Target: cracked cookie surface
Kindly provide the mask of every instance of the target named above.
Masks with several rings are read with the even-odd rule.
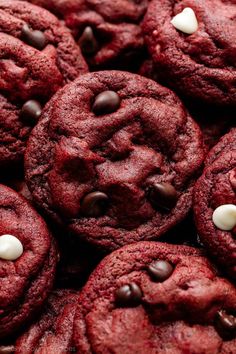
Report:
[[[213,213],[218,207],[226,205],[236,205],[236,145],[235,141],[236,135],[236,130],[234,127],[230,132],[223,137],[220,141],[210,152],[206,160],[206,166],[202,175],[197,182],[194,188],[194,202],[193,202],[196,224],[200,238],[209,252],[221,266],[226,274],[235,280],[236,278],[236,253],[235,226],[230,230],[224,230],[220,229],[214,224],[213,217]],[[220,218],[227,221],[228,216],[225,214]]]
[[[40,354],[46,353],[57,354],[62,354],[68,352],[75,352],[72,342],[73,326],[73,321],[78,300],[78,292],[70,290],[54,290],[50,295],[41,315],[30,327],[24,334],[17,339],[15,349],[15,353],[20,354],[31,354],[36,352]]]
[[[152,81],[133,74],[115,71],[86,74],[58,92],[48,105],[39,124],[35,127],[28,144],[25,164],[27,181],[35,202],[56,220],[66,225],[68,229],[83,239],[109,250],[137,241],[157,238],[186,216],[191,206],[193,184],[204,157],[200,130],[185,110],[182,104],[174,93]]]
[[[120,354],[124,353],[135,354],[147,353],[154,354],[180,353],[211,354],[221,353],[229,354],[234,351],[236,343],[236,324],[235,311],[236,291],[234,286],[226,280],[218,275],[203,254],[193,248],[184,246],[176,246],[155,242],[142,242],[126,246],[114,252],[103,260],[94,272],[80,294],[74,324],[74,339],[76,347],[79,353],[115,353]],[[232,321],[232,328],[227,332],[225,322]]]
[[[115,0],[111,2],[107,0],[31,0],[30,2],[46,8],[64,20],[66,25],[70,28],[84,55],[87,61],[92,68],[102,68],[107,69],[111,68],[118,69],[124,69],[128,68],[133,71],[141,60],[144,50],[144,41],[142,32],[139,25],[146,11],[148,4],[148,0]]]
[[[166,0],[162,1],[154,0],[150,5],[143,23],[143,28],[149,50],[158,72],[168,84],[182,94],[206,101],[206,102],[232,106],[236,106],[236,69],[235,65],[236,41],[236,5],[234,1],[211,0],[175,0],[177,1]],[[182,12],[185,8],[191,8],[195,13],[198,23],[198,27],[197,31],[190,35],[177,30],[171,23],[172,18],[176,15]]]
[[[66,83],[73,80],[80,74],[87,72],[87,66],[79,49],[69,31],[51,14],[46,10],[25,2],[6,0],[0,0],[0,137],[1,141],[0,152],[0,166],[11,166],[22,161],[26,143],[31,130],[40,117],[43,106],[56,91]]]
[[[56,253],[54,245],[46,225],[42,218],[38,215],[25,199],[15,192],[7,187],[0,185],[0,235],[12,235],[22,242],[23,250],[22,255],[17,259],[13,261],[2,259],[0,254],[0,278],[1,282],[0,293],[0,338],[10,335],[15,331],[23,327],[32,316],[40,307],[48,295],[53,283],[56,263]],[[1,250],[4,245],[1,243]]]

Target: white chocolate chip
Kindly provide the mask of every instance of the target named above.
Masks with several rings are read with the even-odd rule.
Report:
[[[225,231],[229,231],[233,229],[236,225],[236,205],[230,204],[224,204],[226,205],[222,205],[215,209],[215,210],[212,217],[213,222],[217,228],[218,228]]]
[[[22,255],[23,251],[23,246],[19,239],[14,236],[5,234],[7,235],[4,235],[0,236],[0,259],[8,260],[13,261],[17,259]]]
[[[171,24],[177,29],[187,34],[191,34],[195,33],[198,29],[198,22],[195,14],[193,10],[192,9],[187,7],[182,12],[178,14],[171,20]]]

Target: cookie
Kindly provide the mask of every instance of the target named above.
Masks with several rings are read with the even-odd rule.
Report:
[[[20,353],[25,354],[41,353],[60,354],[68,352],[75,352],[72,343],[73,325],[73,321],[78,300],[78,293],[71,290],[55,290],[51,294],[41,315],[22,336],[20,336],[16,342],[15,353],[20,354]]]
[[[0,167],[7,168],[22,161],[26,143],[30,132],[39,119],[44,105],[55,92],[66,83],[72,81],[80,74],[87,72],[87,66],[79,49],[69,31],[60,23],[56,17],[47,11],[26,2],[6,0],[0,0],[0,138],[1,142],[0,151]]]
[[[200,1],[198,0],[175,0],[177,1],[165,0],[163,1],[155,0],[151,2],[143,22],[143,28],[149,51],[156,66],[165,82],[177,91],[184,95],[200,100],[218,105],[231,106],[236,106],[236,68],[235,64],[236,38],[236,3],[233,1],[211,0]]]
[[[58,92],[49,103],[40,121],[33,131],[27,148],[25,164],[26,179],[34,201],[55,220],[64,225],[73,233],[82,239],[99,246],[106,250],[111,250],[136,241],[156,239],[185,217],[191,206],[193,185],[204,157],[200,130],[185,110],[182,104],[174,93],[152,81],[134,74],[116,71],[106,71],[84,75]]]
[[[136,70],[141,62],[145,51],[143,35],[139,25],[146,11],[148,4],[148,0],[140,0],[134,1],[124,0],[111,2],[108,0],[44,0],[31,0],[30,2],[44,7],[48,9],[64,20],[65,24],[70,28],[86,59],[92,69],[109,69],[107,68]]]
[[[225,137],[218,144],[210,153],[206,163],[206,168],[196,184],[194,192],[194,209],[196,224],[200,238],[209,253],[218,263],[226,274],[236,280],[236,244],[235,237],[236,215],[236,157],[235,128]],[[234,141],[230,139],[234,136]],[[226,142],[225,148],[222,148]],[[230,141],[232,144],[230,147]]]
[[[53,283],[57,258],[54,244],[44,221],[33,209],[23,197],[7,187],[0,185],[0,276],[1,280],[0,295],[0,339],[12,334],[17,330],[22,329],[25,325],[40,308],[47,297],[48,293],[51,289]]]
[[[235,287],[219,275],[200,252],[190,247],[170,245],[156,242],[142,242],[123,247],[105,258],[91,276],[80,294],[74,322],[74,340],[78,353],[82,354],[97,353],[137,354],[146,353],[154,354],[175,353],[214,354],[219,353],[230,354],[234,352],[236,344],[236,291]]]

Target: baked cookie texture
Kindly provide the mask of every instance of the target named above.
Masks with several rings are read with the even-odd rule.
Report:
[[[192,189],[204,157],[201,132],[196,124],[187,113],[182,104],[174,93],[152,81],[130,73],[115,71],[105,71],[84,75],[58,92],[48,104],[39,123],[32,132],[25,157],[26,179],[35,202],[55,220],[81,238],[106,250],[112,250],[128,243],[144,240],[156,239],[185,217],[192,205]]]
[[[77,350],[80,354],[99,353],[124,353],[135,354],[148,353],[153,354],[176,353],[213,354],[220,353],[229,354],[234,352],[236,343],[236,324],[235,312],[236,290],[232,284],[218,275],[216,271],[200,251],[190,247],[170,245],[156,242],[141,242],[121,248],[105,258],[93,273],[80,294],[74,322],[74,339]]]
[[[218,263],[221,267],[222,271],[236,281],[236,252],[235,229],[233,225],[228,230],[220,228],[215,224],[213,215],[217,208],[224,206],[220,216],[221,221],[228,223],[229,214],[234,218],[234,212],[224,211],[228,208],[227,205],[231,205],[231,208],[236,208],[236,142],[236,129],[234,128],[226,135],[219,142],[210,152],[206,160],[206,166],[194,189],[194,211],[196,224],[200,238],[209,253]]]
[[[32,128],[39,119],[44,105],[57,90],[65,84],[73,80],[80,74],[87,72],[87,65],[80,51],[68,29],[61,24],[57,18],[46,10],[26,2],[6,0],[0,0],[0,138],[1,142],[0,151],[0,165],[8,168],[17,163],[22,162],[23,155],[28,137]]]
[[[27,323],[40,308],[46,299],[52,287],[54,279],[57,257],[54,243],[44,221],[34,210],[23,197],[7,187],[0,185],[0,276],[1,280],[0,295],[0,338],[10,336],[20,329],[22,330]],[[9,246],[15,253],[15,243],[9,245],[9,241],[2,240],[4,235],[11,235],[18,239],[23,247],[23,253],[13,260],[6,259],[4,255],[9,254]]]
[[[32,354],[36,352],[39,353],[62,354],[68,352],[76,352],[76,351],[72,344],[73,326],[73,321],[78,300],[78,292],[70,290],[54,290],[49,297],[41,315],[30,327],[24,334],[17,339],[15,347],[15,353],[20,354]]]
[[[140,24],[147,9],[149,1],[145,0],[132,1],[126,0],[115,0],[111,2],[106,0],[32,0],[30,2],[46,8],[55,14],[64,21],[67,27],[71,30],[85,57],[91,69],[103,68],[126,69],[133,71],[137,69],[142,60],[145,51],[144,46],[144,40]]]
[[[235,63],[236,41],[236,1],[209,0],[178,0],[174,1],[168,0],[154,0],[150,5],[143,22],[143,28],[147,45],[153,60],[159,73],[166,83],[180,93],[209,103],[213,103],[217,105],[232,106],[236,107],[236,68]],[[198,26],[197,30],[192,34],[188,34],[176,28],[171,22],[174,17],[187,8],[192,9],[197,20]],[[181,20],[186,21],[186,18]]]

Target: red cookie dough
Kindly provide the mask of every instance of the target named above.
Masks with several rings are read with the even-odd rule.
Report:
[[[92,68],[102,68],[106,69],[111,68],[118,69],[123,69],[128,68],[133,71],[137,68],[142,59],[144,52],[144,41],[142,32],[139,25],[146,11],[148,4],[148,0],[139,0],[135,1],[123,0],[115,0],[111,1],[107,0],[31,0],[30,2],[44,7],[55,13],[58,17],[63,19],[68,28],[70,28],[84,55],[87,61]]]
[[[236,251],[235,228],[228,231],[224,231],[218,228],[214,223],[212,218],[215,210],[221,205],[230,204],[236,205],[236,129],[233,129],[212,149],[206,161],[206,167],[202,175],[196,184],[194,190],[194,202],[193,204],[197,229],[202,242],[209,252],[220,265],[223,271],[236,281]]]
[[[55,290],[50,296],[42,313],[39,319],[37,319],[23,335],[19,337],[16,343],[15,350],[15,354],[32,354],[36,352],[40,354],[46,353],[51,354],[63,354],[69,352],[76,352],[76,351],[72,344],[73,326],[73,322],[78,300],[78,293],[71,290]]]
[[[199,251],[186,246],[177,246],[154,242],[142,242],[123,247],[105,258],[93,273],[80,295],[74,322],[74,341],[79,354],[104,354],[113,353],[140,354],[144,353],[153,354],[178,354],[182,353],[201,354],[231,354],[235,351],[236,343],[236,288],[226,280],[218,275],[216,271]]]
[[[0,291],[0,338],[6,337],[18,330],[23,328],[32,317],[40,308],[46,299],[53,283],[57,258],[55,247],[45,223],[41,217],[36,213],[23,197],[7,187],[0,185],[0,237],[7,234],[15,236],[23,244],[23,253],[20,257],[13,261],[5,260],[0,257],[0,278],[1,282]]]
[[[27,182],[35,202],[55,220],[61,223],[80,238],[109,250],[137,241],[156,239],[184,218],[191,207],[193,186],[204,157],[201,134],[198,127],[185,110],[182,104],[174,93],[152,81],[137,75],[116,71],[106,71],[84,75],[58,92],[49,103],[40,121],[33,131],[27,148],[25,164]]]
[[[72,81],[79,75],[87,72],[87,66],[79,49],[69,31],[59,22],[57,18],[46,10],[25,2],[6,0],[0,0],[0,139],[1,143],[0,150],[0,165],[3,169],[22,161],[25,148],[29,133],[40,117],[43,106],[56,91],[66,83]]]
[[[153,0],[150,4],[143,23],[143,27],[149,51],[155,64],[157,69],[165,82],[177,91],[185,95],[211,103],[218,105],[236,106],[236,64],[235,60],[236,52],[236,1],[210,0]],[[191,8],[194,12],[198,22],[198,30],[192,34],[187,34],[178,30],[172,25],[171,21],[174,16],[182,12],[186,8]]]

